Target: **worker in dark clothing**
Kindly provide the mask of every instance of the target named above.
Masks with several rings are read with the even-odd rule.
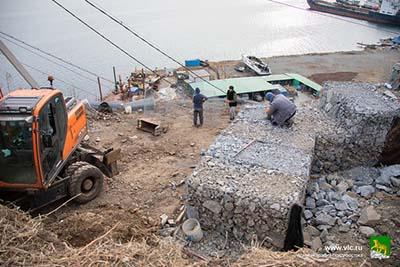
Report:
[[[274,89],[269,92],[265,94],[265,99],[269,101],[269,103],[272,103],[273,99],[273,96],[276,95],[277,95],[281,93],[279,89]]]
[[[206,97],[200,93],[200,89],[196,87],[195,92],[195,93],[193,97],[194,110],[193,117],[193,123],[195,127],[201,127],[203,124],[203,104],[207,99],[207,97]],[[197,118],[199,117],[200,124],[198,126],[197,122]]]
[[[227,92],[227,101],[229,105],[229,108],[230,120],[234,120],[234,119],[236,115],[237,99],[237,95],[235,91],[233,86],[229,86],[229,88]]]
[[[269,107],[266,110],[269,120],[271,120],[273,125],[285,126],[291,126],[292,124],[291,118],[295,115],[296,111],[296,106],[288,98],[281,94],[266,93],[266,98],[270,103]]]

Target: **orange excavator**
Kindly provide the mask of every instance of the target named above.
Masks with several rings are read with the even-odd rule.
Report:
[[[97,197],[102,190],[103,186],[104,175],[111,177],[118,173],[117,164],[120,154],[120,150],[109,149],[105,151],[100,151],[81,142],[87,134],[87,121],[85,104],[72,97],[64,97],[61,91],[51,88],[39,88],[36,83],[5,45],[0,40],[0,50],[9,60],[30,85],[33,89],[21,89],[13,91],[6,95],[0,94],[0,199],[7,201],[13,201],[16,205],[33,210],[65,197],[69,197],[79,203],[85,203]]]

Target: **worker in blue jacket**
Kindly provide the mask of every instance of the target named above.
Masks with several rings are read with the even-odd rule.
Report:
[[[195,127],[201,127],[203,124],[203,103],[208,99],[204,95],[200,93],[200,89],[196,87],[195,92],[195,93],[193,97],[194,110],[193,117],[193,123]],[[199,117],[200,124],[198,126],[197,121]]]
[[[286,97],[282,94],[275,94],[270,92],[266,94],[266,99],[270,102],[269,106],[266,110],[267,115],[269,120],[271,120],[273,125],[285,126],[291,126],[293,122],[291,119],[295,115],[296,111],[296,107],[294,103],[293,103]]]

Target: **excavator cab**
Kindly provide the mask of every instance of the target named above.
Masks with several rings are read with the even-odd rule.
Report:
[[[36,183],[36,178],[35,167],[33,159],[32,125],[33,120],[33,116],[17,116],[11,119],[11,117],[7,118],[0,115],[0,169],[2,170],[0,173],[0,181],[7,183],[28,184],[32,185]]]
[[[120,149],[116,150],[111,148],[103,152],[81,142],[87,133],[87,125],[86,110],[84,104],[71,97],[64,98],[62,92],[53,88],[41,88],[5,44],[0,39],[0,51],[11,63],[30,86],[32,90],[16,90],[4,96],[0,87],[0,201],[10,202],[23,208],[33,211],[45,205],[67,196],[72,198],[78,203],[84,203],[96,198],[103,189],[103,175],[110,177],[118,173],[117,164],[120,154]],[[48,77],[51,84],[54,78]]]
[[[118,172],[116,164],[120,151],[111,149],[103,152],[82,143],[83,138],[87,133],[87,125],[86,112],[84,104],[72,98],[66,98],[66,102],[61,91],[50,89],[36,89],[32,90],[15,90],[0,100],[0,199],[15,199],[19,201],[20,196],[31,196],[29,201],[23,198],[29,209],[37,208],[56,200],[67,196],[75,198],[76,202],[84,203],[93,199],[101,192],[103,184],[103,175],[110,177]],[[3,195],[9,196],[4,198]]]
[[[0,104],[0,167],[2,171],[0,174],[0,185],[2,182],[4,187],[16,187],[36,189],[46,188],[48,184],[55,176],[59,171],[58,166],[62,165],[63,161],[63,152],[67,134],[67,127],[68,123],[67,112],[63,97],[61,91],[43,90],[18,90],[15,94],[11,94],[5,97]],[[82,134],[87,133],[85,128]]]

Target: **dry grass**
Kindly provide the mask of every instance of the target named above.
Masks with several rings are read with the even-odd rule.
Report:
[[[52,222],[47,218],[32,218],[28,215],[16,209],[11,209],[0,205],[0,266],[116,266],[204,266],[314,266],[360,266],[360,262],[354,262],[331,258],[327,259],[322,258],[307,249],[302,249],[296,252],[276,252],[253,245],[248,252],[232,264],[229,259],[212,260],[208,262],[201,261],[197,258],[188,257],[180,245],[172,240],[161,239],[151,230],[153,226],[145,221],[140,221],[134,225],[132,238],[127,241],[120,239],[121,229],[132,227],[123,220],[129,220],[126,216],[117,220],[112,221],[113,226],[104,223],[104,231],[78,246],[74,246],[62,235],[57,227],[62,227],[66,232],[78,233],[77,225],[82,225],[82,232],[89,230],[88,221],[99,220],[91,213],[80,213],[85,219],[79,218],[76,214],[71,216],[66,224],[64,219],[59,226],[55,226],[56,222]],[[72,220],[77,217],[77,224]],[[106,210],[103,215],[110,212]]]
[[[65,242],[60,241],[56,235],[46,229],[42,218],[32,218],[20,211],[8,208],[0,205],[0,229],[1,233],[0,242],[0,266],[73,266],[123,265],[140,266],[185,266],[190,264],[189,260],[182,257],[181,249],[177,244],[170,241],[161,240],[154,235],[150,235],[149,238],[121,243],[116,241],[110,237],[112,232],[120,225],[116,224],[104,234],[98,237],[82,247],[73,247]]]
[[[335,259],[332,255],[328,258],[321,257],[321,255],[317,254],[313,251],[309,249],[301,249],[295,252],[278,252],[258,247],[253,247],[237,261],[232,265],[236,267],[243,266],[280,267],[297,266],[295,267],[326,266],[338,266],[345,267],[356,266],[360,266],[364,263],[358,261],[339,259]]]

